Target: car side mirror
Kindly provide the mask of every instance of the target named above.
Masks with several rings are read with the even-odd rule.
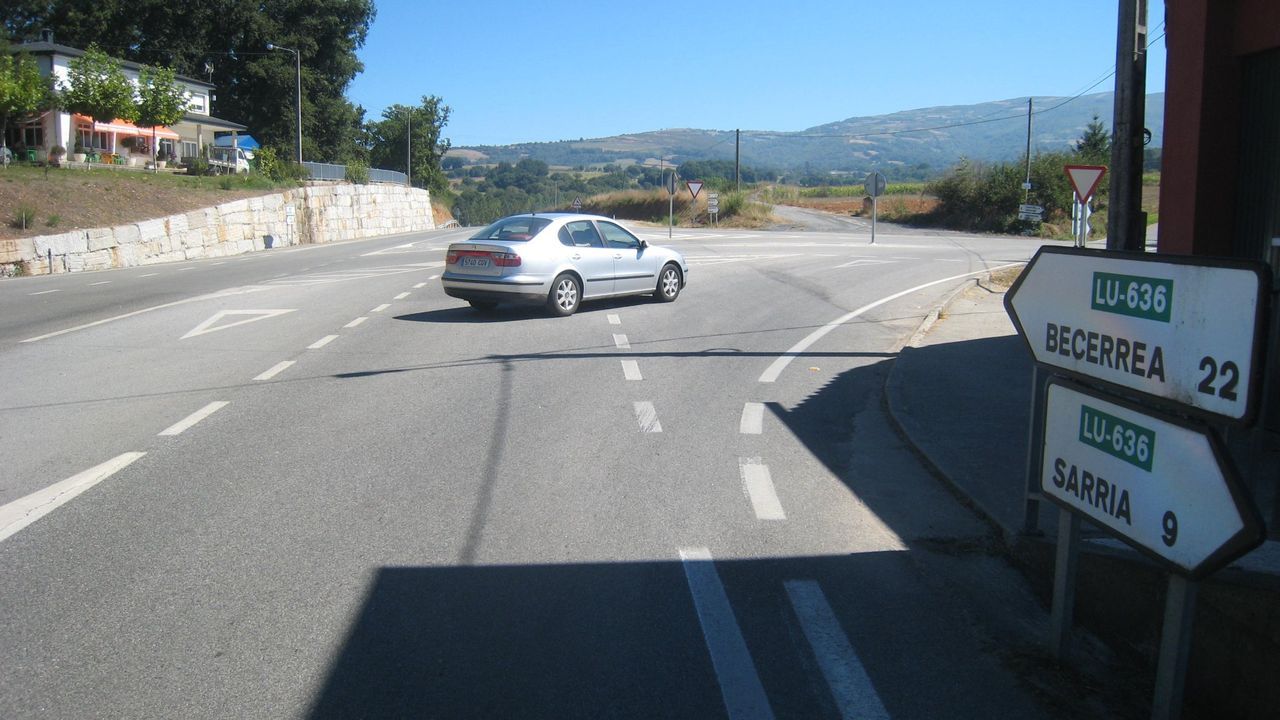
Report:
[[[648,245],[647,241],[643,239],[639,239],[639,246],[641,250],[645,249],[649,246]]]

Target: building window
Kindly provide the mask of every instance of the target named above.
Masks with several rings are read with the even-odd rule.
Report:
[[[180,145],[180,153],[182,158],[192,158],[198,156],[198,148],[197,143],[188,141],[182,141]]]
[[[193,112],[203,113],[207,113],[207,96],[202,94],[192,94],[190,98],[189,110]]]
[[[27,125],[22,128],[22,142],[29,148],[43,147],[44,143],[44,136],[43,127],[36,125]]]
[[[99,150],[110,150],[110,139],[108,133],[104,132],[92,132],[89,126],[85,125],[77,127],[77,142],[87,148]]]

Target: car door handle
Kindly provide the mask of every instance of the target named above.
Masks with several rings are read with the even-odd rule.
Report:
[[[581,255],[576,253],[571,257],[571,259],[576,261],[581,259]]]
[[[615,254],[614,259],[622,259],[622,254]]]

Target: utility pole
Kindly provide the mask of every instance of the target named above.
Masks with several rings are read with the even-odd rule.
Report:
[[[412,156],[411,152],[412,136],[411,132],[412,124],[412,107],[407,108],[407,129],[406,162],[406,181],[408,187],[412,187],[411,168],[412,168],[411,161]]]
[[[1026,151],[1026,173],[1023,187],[1024,191],[1024,204],[1029,204],[1029,192],[1031,188],[1030,171],[1031,173],[1031,145],[1032,127],[1033,101],[1030,96],[1028,99],[1027,120]]]
[[[740,192],[740,128],[735,131],[735,189]]]
[[[1145,88],[1147,32],[1147,0],[1119,0],[1116,73],[1111,160],[1111,179],[1107,237],[1107,249],[1112,250],[1141,251],[1145,249],[1145,214],[1141,210],[1142,176],[1144,153]]]

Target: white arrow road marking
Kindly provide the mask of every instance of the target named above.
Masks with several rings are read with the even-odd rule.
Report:
[[[784,582],[787,593],[801,625],[802,630],[814,653],[822,673],[831,691],[841,715],[846,720],[889,720],[890,716],[877,693],[862,663],[844,633],[827,599],[816,581],[809,580]]]
[[[718,576],[708,548],[680,548],[679,553],[701,628],[709,651],[728,715],[731,720],[766,720],[774,717],[755,666],[722,583]]]
[[[634,409],[639,425],[641,432],[650,433],[661,433],[662,429],[661,425],[657,417],[656,410],[652,402],[643,401],[634,403]]]
[[[282,361],[266,371],[253,378],[255,380],[262,381],[271,379],[284,370],[293,365],[296,361]]]
[[[997,271],[1005,268],[1024,265],[1020,262],[1006,264],[945,278],[916,286],[891,295],[859,308],[836,319],[817,329],[796,344],[785,353],[777,358],[759,378],[760,383],[774,383],[794,358],[836,328],[858,317],[867,312],[887,303],[931,286]]]
[[[639,381],[643,380],[637,361],[633,360],[622,360],[621,363],[624,373],[625,379],[629,381]]]
[[[127,452],[99,465],[0,507],[0,541],[7,539],[29,525],[145,455],[145,452]]]
[[[742,482],[758,519],[763,520],[785,520],[786,516],[775,490],[768,467],[758,458],[739,459]]]
[[[246,310],[229,310],[219,311],[179,338],[186,339],[278,316],[296,311],[296,309],[248,309]],[[219,321],[231,316],[245,316],[241,319],[217,325]]]
[[[189,416],[159,433],[159,436],[176,436],[208,417],[229,404],[227,401],[216,401],[210,403]]]
[[[762,434],[762,426],[764,406],[763,403],[751,402],[746,402],[744,406],[740,422],[740,434],[753,434],[757,435]]]
[[[23,343],[34,342],[74,332],[133,317],[146,313],[185,304],[235,295],[247,294],[267,289],[262,287],[246,286],[247,287],[234,288],[145,308],[127,313],[72,327],[23,340]]]

